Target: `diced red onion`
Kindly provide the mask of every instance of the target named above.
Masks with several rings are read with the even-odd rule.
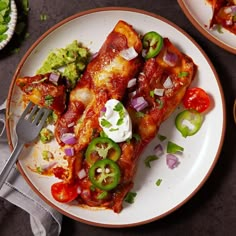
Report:
[[[226,20],[226,25],[228,25],[228,26],[233,24],[233,22],[230,18],[230,20]]]
[[[72,147],[66,147],[64,150],[64,151],[67,157],[68,156],[74,156],[74,148]]]
[[[166,159],[167,166],[171,169],[172,169],[176,168],[179,164],[179,160],[178,159],[175,155],[171,154],[167,154]]]
[[[137,92],[135,91],[129,93],[129,98],[131,98],[135,96]]]
[[[129,61],[137,57],[138,55],[139,54],[135,51],[134,47],[130,47],[130,48],[125,49],[120,52],[120,56],[124,58],[124,59]]]
[[[50,163],[41,166],[41,169],[44,171],[46,171],[52,168],[56,165],[57,165],[57,162],[55,161],[51,162],[48,162]]]
[[[60,74],[54,73],[50,73],[49,80],[51,82],[55,84],[57,84],[59,80],[60,76]]]
[[[137,111],[141,111],[142,110],[148,106],[148,102],[141,96],[141,97],[134,98],[131,100],[131,104],[133,108]]]
[[[76,141],[77,141],[74,133],[64,133],[63,135],[62,133],[61,140],[62,142],[66,144],[72,145],[76,143]]]
[[[231,6],[232,13],[235,14],[236,14],[236,5],[232,5],[234,6]]]
[[[163,96],[164,95],[164,91],[166,90],[162,89],[159,89],[155,88],[154,90],[154,94],[158,96]]]
[[[81,196],[82,198],[86,199],[90,199],[91,194],[90,191],[91,190],[85,189],[83,191],[82,189]]]
[[[170,66],[172,66],[172,67],[176,65],[178,58],[177,54],[167,51],[164,53],[164,54],[163,58],[164,62]]]
[[[100,117],[104,116],[104,115],[106,112],[106,107],[105,106],[101,109],[100,113]]]
[[[67,127],[69,128],[74,126],[75,124],[75,122],[72,122],[68,124]]]
[[[142,52],[142,57],[145,58],[147,54],[147,49],[143,49]]]
[[[164,154],[164,150],[161,144],[159,144],[155,146],[154,149],[156,156],[160,156]]]
[[[137,80],[138,79],[134,78],[130,80],[129,81],[127,87],[128,88],[130,88],[134,86],[135,85],[136,85]]]
[[[81,169],[78,173],[78,178],[81,179],[82,179],[86,177],[86,173],[85,169]]]
[[[78,186],[77,188],[77,192],[79,195],[82,191],[80,186]]]
[[[168,76],[163,85],[164,87],[164,88],[168,89],[173,87],[173,83],[170,77]]]

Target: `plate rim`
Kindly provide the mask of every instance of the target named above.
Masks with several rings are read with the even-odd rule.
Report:
[[[186,5],[184,0],[177,0],[178,3],[180,7],[185,15],[198,31],[204,36],[212,42],[223,49],[231,53],[236,54],[236,47],[235,49],[227,44],[222,42],[216,38],[214,37],[207,31],[205,29],[190,13]]]
[[[7,101],[7,106],[6,113],[9,118],[10,112],[10,105],[12,94],[14,87],[16,78],[28,57],[32,52],[37,45],[48,35],[61,26],[66,23],[82,16],[87,15],[93,13],[111,11],[128,11],[133,13],[137,13],[147,15],[153,17],[166,23],[173,27],[182,33],[194,44],[201,53],[208,63],[215,77],[217,85],[219,89],[221,97],[222,107],[222,117],[223,119],[222,130],[218,148],[213,162],[202,180],[198,185],[188,196],[175,206],[169,210],[160,215],[150,218],[136,222],[125,224],[121,224],[99,223],[80,218],[79,216],[75,216],[58,207],[52,202],[45,197],[33,184],[26,175],[24,171],[19,162],[17,162],[17,166],[21,174],[34,192],[44,201],[59,212],[68,217],[80,222],[99,227],[114,228],[125,227],[123,228],[138,226],[146,224],[160,219],[170,214],[178,209],[191,199],[201,188],[209,177],[215,166],[219,158],[222,148],[224,140],[226,127],[226,112],[225,99],[222,87],[220,82],[219,77],[212,63],[206,54],[196,41],[186,32],[181,28],[177,25],[169,20],[157,14],[147,11],[135,8],[125,7],[101,7],[87,10],[74,14],[57,23],[40,36],[32,45],[26,52],[20,61],[13,76],[10,86]],[[10,130],[10,121],[7,117],[6,123],[7,135],[10,148],[13,149],[13,145]]]

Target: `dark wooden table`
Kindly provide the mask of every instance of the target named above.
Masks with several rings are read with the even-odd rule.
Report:
[[[219,76],[225,95],[227,115],[227,123],[225,139],[219,160],[213,172],[205,184],[194,197],[178,210],[162,219],[139,227],[114,229],[100,228],[84,224],[65,217],[63,219],[61,235],[91,235],[115,236],[138,235],[205,235],[236,235],[236,126],[233,121],[232,110],[233,104],[236,97],[236,56],[220,48],[209,41],[197,31],[185,16],[181,10],[177,2],[172,0],[140,0],[136,1],[126,0],[89,0],[85,1],[77,0],[40,0],[36,1],[30,0],[30,8],[27,20],[27,27],[28,37],[20,43],[15,43],[13,38],[12,43],[0,52],[0,104],[4,101],[7,96],[10,83],[15,70],[20,60],[27,50],[36,40],[40,36],[47,30],[55,24],[69,16],[79,12],[93,8],[111,6],[122,6],[138,8],[160,15],[175,23],[192,36],[203,49],[206,53],[214,65]],[[29,223],[29,217],[27,213],[0,198],[0,236],[15,235],[21,235],[28,236],[32,235]],[[13,43],[20,48],[18,52],[12,53]],[[40,20],[40,14],[45,14],[49,17],[44,21]],[[17,4],[21,0],[16,0]]]

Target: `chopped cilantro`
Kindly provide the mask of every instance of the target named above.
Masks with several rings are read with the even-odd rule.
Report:
[[[164,102],[160,99],[156,99],[156,101],[159,105],[158,108],[161,109],[163,108]]]
[[[162,179],[158,179],[156,182],[156,186],[160,186],[160,185],[162,181]]]
[[[108,131],[114,132],[112,131],[118,131],[120,129],[118,128],[112,128]]]
[[[140,135],[138,134],[133,133],[132,137],[136,139],[135,140],[139,142],[141,139]]]
[[[185,77],[189,75],[189,73],[184,71],[183,71],[179,73],[178,76],[179,77]]]
[[[222,33],[221,34],[223,33],[222,29],[222,25],[218,24],[217,23],[217,27],[216,25],[218,33]]]
[[[97,197],[98,200],[101,200],[107,197],[108,193],[107,191],[104,191],[100,193]]]
[[[108,137],[103,130],[100,132],[100,137]]]
[[[146,115],[142,112],[136,112],[135,115],[137,118],[141,118],[145,116]]]
[[[113,110],[119,112],[123,110],[123,106],[121,102],[118,102],[115,106]]]
[[[46,95],[45,98],[45,104],[48,106],[52,105],[53,101],[54,101],[54,97],[50,95]]]
[[[37,167],[36,168],[36,172],[40,174],[42,174],[43,171],[41,167],[39,166]]]
[[[101,125],[106,128],[110,128],[112,125],[109,121],[103,118],[101,121]]]
[[[153,98],[155,94],[154,95],[154,90],[151,90],[150,92],[150,96]]]
[[[21,3],[24,14],[27,15],[29,11],[29,1],[27,0],[21,0]]]
[[[42,21],[46,21],[48,16],[45,14],[40,14],[40,20]]]
[[[124,200],[128,203],[132,204],[133,202],[134,204],[134,200],[137,195],[137,193],[133,192],[128,192]]]
[[[158,133],[158,138],[161,142],[164,141],[167,137],[163,135],[159,134]]]
[[[146,166],[147,167],[151,168],[150,162],[157,160],[158,160],[158,157],[154,155],[149,155],[151,156],[147,156],[144,161],[144,162]]]
[[[124,123],[124,119],[123,118],[119,118],[116,124],[118,126],[122,125]]]
[[[167,153],[173,153],[171,154],[178,152],[183,152],[184,150],[184,148],[178,145],[177,144],[170,141],[168,141],[167,146]]]

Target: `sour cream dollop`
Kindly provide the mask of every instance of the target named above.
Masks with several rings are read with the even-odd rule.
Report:
[[[103,130],[106,135],[115,142],[117,143],[125,141],[131,138],[132,136],[132,124],[131,119],[127,111],[121,102],[115,99],[111,99],[106,102],[104,109],[102,109],[99,119],[99,124]]]

